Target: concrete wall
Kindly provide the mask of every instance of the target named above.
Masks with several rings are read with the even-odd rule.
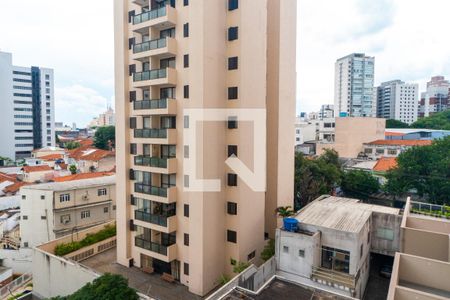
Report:
[[[376,212],[372,212],[371,245],[371,251],[380,254],[394,256],[396,252],[400,251],[401,235],[400,237],[401,232],[400,228],[402,220],[402,216],[400,215],[385,214]],[[392,240],[380,238],[377,235],[377,229],[381,228],[393,230],[393,235],[394,239]]]
[[[33,250],[29,248],[21,248],[18,250],[14,250],[0,249],[0,259],[2,259],[3,263],[2,265],[12,269],[14,273],[24,274],[32,272],[32,260]]]
[[[450,240],[449,235],[438,233],[420,230],[409,228],[402,228],[403,234],[403,243],[402,252],[408,254],[420,256],[443,261],[450,261],[449,254],[449,242]]]

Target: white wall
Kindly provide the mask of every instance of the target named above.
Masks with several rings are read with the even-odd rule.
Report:
[[[0,148],[0,156],[7,157],[15,160],[14,141],[13,99],[12,82],[12,55],[9,53],[0,52],[0,108],[1,106],[0,115],[0,141],[1,139]]]
[[[3,266],[10,268],[12,268],[14,273],[18,273],[23,274],[32,272],[32,264],[33,250],[29,248],[21,248],[18,250],[12,250],[0,249],[0,257],[3,261]]]

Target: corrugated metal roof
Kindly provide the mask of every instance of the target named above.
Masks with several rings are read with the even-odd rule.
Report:
[[[56,182],[48,183],[33,185],[22,187],[22,189],[48,190],[53,191],[63,191],[70,190],[87,188],[92,187],[115,184],[115,175],[107,176],[95,178],[79,180],[70,181],[62,182]]]

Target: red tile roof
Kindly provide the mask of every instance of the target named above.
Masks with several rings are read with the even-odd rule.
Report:
[[[69,156],[74,159],[77,160],[98,161],[106,157],[111,156],[115,156],[115,152],[99,149],[87,147],[82,147],[69,151]]]
[[[61,154],[52,154],[48,155],[39,157],[39,159],[50,161],[55,161],[59,159],[62,159],[63,157],[63,155]]]
[[[21,169],[26,173],[39,172],[48,171],[52,171],[52,168],[47,165],[39,165],[37,166],[25,166]]]
[[[385,136],[402,136],[406,135],[404,133],[396,132],[385,132]]]
[[[373,145],[388,145],[407,146],[424,146],[431,145],[433,141],[429,140],[377,140],[366,144]]]
[[[12,175],[8,175],[1,173],[0,174],[0,183],[5,182],[5,181],[16,182],[16,177]]]
[[[80,145],[85,147],[88,146],[92,146],[94,143],[93,139],[91,139],[87,138],[89,139],[84,139],[77,141],[81,144]]]
[[[21,187],[26,185],[29,183],[21,182],[15,182],[15,183],[3,189],[3,192],[6,193],[15,193],[19,191]]]
[[[394,157],[383,157],[378,160],[373,169],[373,171],[384,172],[389,171],[387,170],[393,169],[397,167],[397,159]]]
[[[54,178],[54,181],[57,182],[62,182],[78,180],[95,178],[114,175],[114,173],[106,172],[99,172],[95,173],[83,173],[66,176]]]

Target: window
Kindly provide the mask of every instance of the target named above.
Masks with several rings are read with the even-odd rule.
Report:
[[[238,146],[236,145],[228,145],[228,157],[232,156],[233,155],[238,156]]]
[[[104,207],[103,211],[105,212],[103,213],[108,213],[109,212],[109,208],[108,207]]]
[[[189,23],[185,23],[183,26],[183,37],[189,37]]]
[[[41,195],[41,200],[45,200],[45,195]]]
[[[231,116],[230,116],[228,120],[228,129],[236,129],[238,128],[237,117]]]
[[[376,153],[379,154],[384,154],[385,150],[384,152],[384,149],[376,149]]]
[[[283,246],[283,253],[288,253],[289,251],[289,247],[287,246]]]
[[[23,200],[27,199],[26,198],[25,194],[24,196],[23,194],[21,198],[23,199],[21,200]]]
[[[184,145],[184,158],[189,158],[189,147],[188,145]]]
[[[90,211],[82,211],[81,214],[81,219],[90,218]]]
[[[189,234],[186,234],[185,232],[184,237],[184,244],[185,246],[189,246]]]
[[[183,0],[183,2],[184,6],[188,6],[189,4],[189,0]]]
[[[187,275],[188,277],[189,273],[189,264],[188,263],[184,263],[184,275]]]
[[[255,258],[256,254],[256,251],[252,251],[249,255],[248,253],[247,260],[249,261],[254,258]]]
[[[237,186],[237,175],[235,174],[229,173],[227,177],[228,181],[227,180],[228,186]]]
[[[98,196],[103,196],[107,195],[107,191],[106,188],[101,188],[103,189],[98,189]]]
[[[184,117],[184,128],[188,129],[189,127],[189,117],[190,116],[186,115]]]
[[[237,243],[237,235],[236,231],[228,230],[227,231],[227,240],[228,242]]]
[[[135,155],[137,154],[137,144],[133,143],[131,143],[130,146],[130,154]]]
[[[238,69],[238,57],[232,57],[228,58],[228,70],[234,70]]]
[[[305,250],[303,249],[299,249],[299,257],[305,257]]]
[[[189,175],[184,175],[184,187],[188,188],[189,186]]]
[[[373,152],[371,148],[366,148],[365,150],[364,148],[364,153],[367,154],[372,154]]]
[[[62,224],[66,224],[70,223],[71,218],[70,215],[62,215],[60,218],[60,223]]]
[[[130,129],[136,129],[137,127],[137,121],[136,117],[130,117],[129,121],[130,125]]]
[[[397,150],[389,149],[388,150],[388,154],[391,155],[397,155]]]
[[[28,216],[24,215],[23,217],[22,215],[22,220],[28,220]]]
[[[59,198],[61,203],[64,202],[69,202],[70,200],[70,194],[60,194]]]
[[[130,91],[129,94],[129,101],[132,102],[136,101],[136,91]]]
[[[129,64],[129,76],[132,76],[135,72],[136,74],[136,66],[135,64],[131,64],[130,66]]]
[[[238,0],[228,0],[228,10],[230,11],[234,10],[238,8]]]
[[[238,99],[238,87],[229,87],[228,90],[228,100],[233,100]]]
[[[28,246],[28,242],[24,242],[24,247],[27,248]]]
[[[184,204],[184,217],[190,218],[189,217],[189,204]]]
[[[183,58],[184,68],[188,68],[189,66],[189,56],[187,53]]]
[[[116,205],[113,205],[113,210],[116,210]]]
[[[360,247],[360,258],[362,258],[363,254],[363,244],[361,244]]]
[[[237,215],[237,203],[231,202],[227,202],[227,213],[231,215]]]
[[[230,41],[237,40],[238,38],[238,27],[230,27],[228,30],[228,41]]]
[[[185,85],[183,88],[183,95],[185,99],[189,99],[189,85]]]
[[[41,216],[41,220],[46,220],[46,216]]]
[[[376,237],[381,239],[390,240],[394,240],[394,232],[392,229],[386,228],[381,228],[381,227],[376,230]]]

